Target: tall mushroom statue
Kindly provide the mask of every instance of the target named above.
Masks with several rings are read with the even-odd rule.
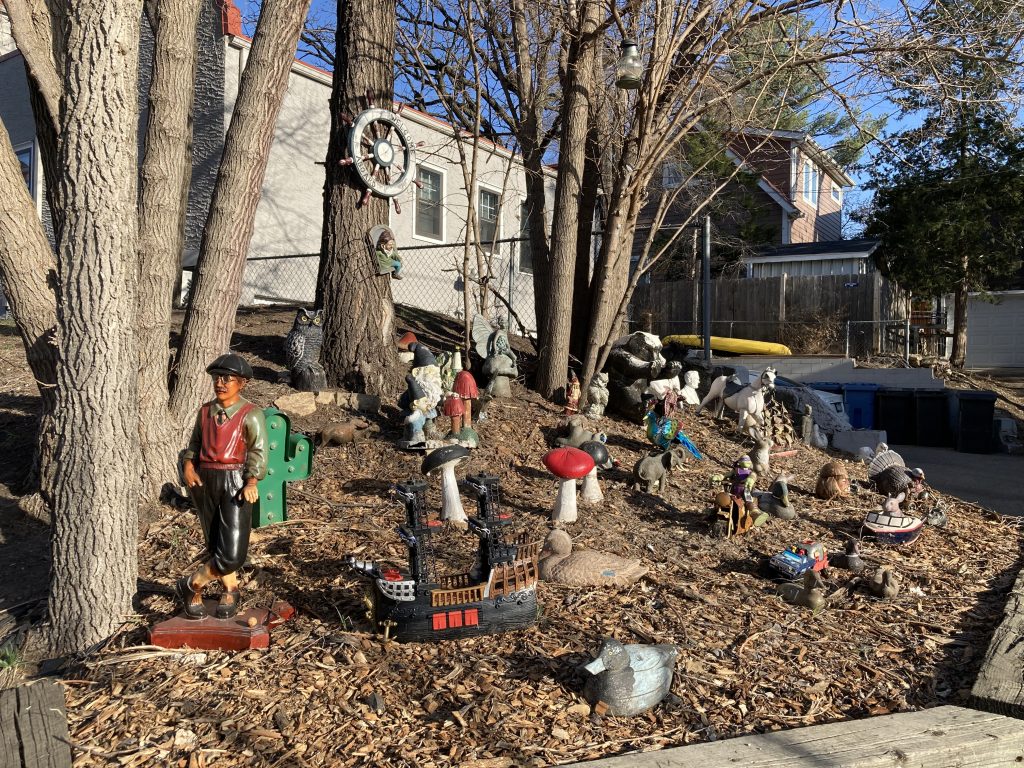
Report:
[[[580,450],[588,454],[594,462],[594,466],[584,478],[580,494],[580,501],[589,504],[595,504],[603,501],[604,497],[597,478],[597,469],[609,469],[612,465],[609,453],[604,443],[597,441],[587,441],[580,445]]]
[[[571,523],[577,520],[576,480],[584,477],[594,468],[594,461],[588,453],[575,448],[565,446],[549,451],[542,460],[547,469],[561,481],[552,514],[552,521],[559,523]]]
[[[472,427],[472,400],[478,398],[479,394],[478,388],[474,378],[469,370],[461,370],[456,374],[452,388],[453,393],[461,398],[464,406],[464,414],[462,420],[462,427],[457,436],[460,442],[471,443],[474,447],[478,442],[478,435]]]
[[[461,498],[454,470],[455,466],[463,459],[469,456],[469,450],[460,445],[449,445],[437,449],[428,454],[424,459],[421,466],[421,472],[428,477],[439,469],[442,474],[442,505],[440,519],[444,521],[450,521],[455,527],[465,530],[468,526],[468,517],[462,505]]]
[[[447,394],[444,400],[443,409],[444,415],[449,417],[451,422],[448,438],[453,438],[457,439],[462,428],[465,411],[465,407],[462,399],[456,394]]]

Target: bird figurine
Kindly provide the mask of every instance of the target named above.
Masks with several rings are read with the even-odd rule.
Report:
[[[865,582],[868,590],[878,598],[886,599],[890,599],[894,597],[899,593],[901,586],[900,580],[892,570],[888,568],[882,568],[875,572],[871,580]]]
[[[805,571],[802,585],[791,582],[780,584],[777,588],[777,592],[785,602],[809,608],[813,611],[819,610],[825,603],[824,584],[818,571],[812,570]]]
[[[638,560],[632,560],[596,550],[573,550],[572,540],[566,530],[554,529],[546,537],[539,559],[539,575],[542,580],[576,587],[591,586],[607,586],[618,587],[631,585],[647,573],[647,568]]]
[[[833,556],[831,564],[837,567],[845,568],[855,574],[859,574],[863,572],[866,566],[861,556],[859,540],[850,538],[845,541],[845,554]]]
[[[671,418],[666,411],[664,400],[657,400],[652,408],[644,417],[646,435],[651,442],[662,450],[666,450],[675,442],[682,444],[696,459],[702,460],[703,456],[682,429],[680,421]]]
[[[794,477],[785,473],[780,473],[772,484],[768,492],[761,492],[758,496],[758,508],[780,519],[788,520],[797,519],[797,513],[790,503],[788,484]]]
[[[948,516],[944,508],[940,505],[936,505],[928,514],[926,518],[926,523],[931,526],[940,528],[946,526],[948,522]]]
[[[660,702],[669,693],[678,652],[675,646],[669,644],[649,645],[634,644],[626,645],[608,637],[603,642],[595,659],[580,667],[591,675],[585,683],[584,696],[592,705],[598,713],[614,716],[631,716],[647,711]]]
[[[323,336],[323,309],[311,311],[301,308],[297,312],[292,328],[285,338],[284,347],[286,363],[290,373],[291,386],[300,391],[321,391],[327,388],[326,373],[320,362],[320,354]]]
[[[889,449],[884,443],[880,443],[875,455],[870,461],[867,472],[869,480],[873,483],[879,492],[891,496],[896,496],[901,493],[906,493],[907,507],[911,501],[927,493],[924,488],[925,474],[921,468],[907,468],[903,458],[898,452]]]

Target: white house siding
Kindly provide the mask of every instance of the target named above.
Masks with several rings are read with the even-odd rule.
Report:
[[[970,368],[1024,368],[1024,336],[1021,331],[1024,326],[1024,290],[991,294],[994,303],[973,295],[969,300],[967,326],[967,344],[965,365]]]
[[[324,160],[330,125],[329,109],[330,75],[298,62],[293,69],[277,123],[259,206],[243,285],[242,304],[254,304],[270,301],[313,301],[318,265],[316,256],[299,259],[266,259],[320,252],[323,206]],[[411,185],[396,198],[402,213],[391,208],[389,222],[403,257],[402,281],[391,281],[394,301],[448,314],[462,314],[462,296],[454,269],[461,260],[461,245],[415,250],[419,247],[461,243],[466,232],[468,204],[466,184],[452,127],[415,110],[404,109],[398,117],[413,143],[424,142],[417,150],[417,162],[443,175],[443,235],[438,241],[414,235],[416,185]],[[482,140],[477,153],[478,172],[474,197],[481,186],[500,194],[499,238],[520,236],[520,208],[526,197],[522,165],[507,151]],[[224,127],[228,125],[248,49],[248,41],[226,36]],[[530,275],[517,273],[513,262],[515,309],[532,331],[536,328]],[[509,267],[519,248],[504,243],[491,264],[499,292],[508,294]],[[472,158],[472,142],[462,139],[467,158]]]
[[[855,259],[831,259],[788,261],[769,261],[751,260],[750,265],[749,277],[778,277],[784,274],[793,276],[850,275],[866,274],[867,261],[863,258]]]

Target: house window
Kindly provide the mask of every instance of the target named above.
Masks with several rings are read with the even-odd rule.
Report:
[[[34,167],[34,145],[30,143],[19,147],[14,150],[21,169],[26,185],[33,200],[36,199],[35,168]]]
[[[820,181],[820,169],[809,161],[804,163],[803,176],[803,196],[806,201],[816,206],[818,202],[818,198]]]
[[[664,164],[662,168],[662,187],[665,189],[672,189],[680,187],[683,183],[684,179],[684,173],[682,167],[679,163],[674,163],[670,162]]]
[[[832,182],[831,187],[831,196],[834,201],[841,204],[842,200],[842,188],[838,185]]]
[[[519,253],[518,268],[519,272],[529,273],[533,273],[532,254],[530,240],[529,207],[524,203],[520,205],[519,240]]]
[[[443,209],[442,205],[443,185],[443,177],[440,172],[431,170],[422,166],[418,166],[417,177],[419,184],[416,194],[416,209],[414,230],[415,236],[439,241],[443,239]]]
[[[479,242],[484,245],[491,245],[498,237],[499,202],[500,198],[499,193],[480,188],[478,196],[478,232]]]

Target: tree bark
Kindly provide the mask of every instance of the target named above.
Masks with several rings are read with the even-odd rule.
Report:
[[[192,134],[191,117],[197,58],[196,29],[202,0],[163,0],[155,5],[154,53],[144,160],[142,165],[139,243],[139,303],[138,318],[139,370],[139,427],[143,472],[143,495],[147,498],[155,497],[163,483],[177,476],[178,437],[184,427],[173,422],[169,407],[168,366],[170,358],[169,336],[174,288],[180,269],[192,158]]]
[[[209,394],[209,382],[204,370],[211,360],[228,349],[241,290],[241,283],[277,118],[288,82],[300,33],[311,1],[267,0],[263,4],[229,127],[191,290],[191,301],[184,323],[182,343],[177,356],[171,411],[174,424],[185,425]]]
[[[967,338],[968,305],[969,297],[968,286],[966,280],[958,285],[954,295],[954,310],[953,339],[950,363],[952,367],[962,369],[965,365]]]
[[[569,59],[568,84],[563,111],[563,128],[560,145],[559,166],[552,226],[549,283],[547,292],[538,299],[548,301],[546,331],[542,338],[536,385],[537,390],[546,398],[551,398],[566,385],[570,343],[579,204],[583,175],[595,48],[594,35],[600,10],[596,0],[584,0],[582,20]],[[582,376],[580,381],[590,381]]]
[[[393,97],[393,70],[395,33],[395,1],[338,0],[337,54],[330,105],[332,124],[326,159],[323,231],[318,302],[325,311],[323,356],[329,382],[352,390],[387,396],[396,393],[399,380],[397,353],[394,341],[394,312],[389,275],[377,275],[376,262],[366,236],[372,226],[387,223],[389,201],[372,196],[365,205],[357,205],[366,190],[353,167],[338,165],[344,157],[349,131],[343,115],[355,117],[367,106],[367,94],[377,107],[390,109]]]
[[[591,129],[588,134],[577,226],[577,236],[570,343],[570,353],[576,361],[582,362],[585,356],[587,333],[591,312],[590,289],[593,243],[593,222],[597,207],[598,190],[601,186],[598,162],[599,150],[596,132]]]
[[[52,415],[54,406],[57,356],[54,344],[54,330],[57,324],[55,299],[53,288],[56,272],[56,264],[53,251],[44,231],[34,202],[29,194],[5,127],[0,122],[0,199],[7,201],[0,209],[0,280],[25,349],[27,360],[40,392],[41,400],[39,439],[37,450],[35,478],[47,503],[52,503]]]
[[[50,649],[57,654],[84,651],[112,634],[130,611],[137,578],[137,542],[139,469],[135,325],[137,305],[137,71],[141,0],[82,0],[70,8],[62,7],[67,40],[61,120],[61,197],[67,204],[58,246],[57,279],[59,289],[57,395],[54,422],[56,436],[50,605]]]

